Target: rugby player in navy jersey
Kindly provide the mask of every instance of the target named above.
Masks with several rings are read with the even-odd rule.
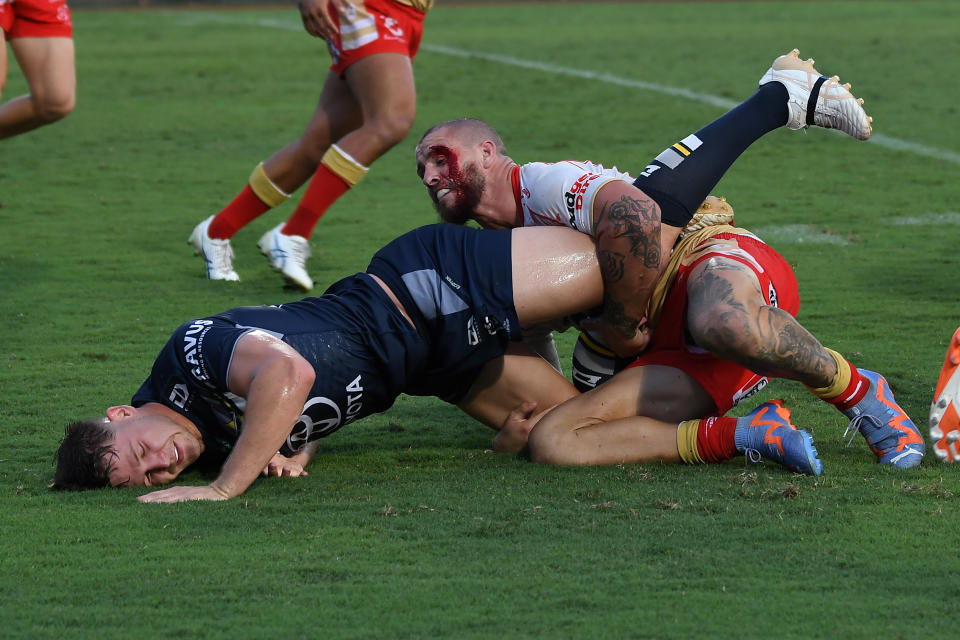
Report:
[[[148,377],[128,405],[110,406],[103,417],[71,424],[57,454],[58,466],[52,487],[72,489],[101,486],[156,486],[171,482],[202,455],[225,457],[219,476],[207,486],[181,486],[141,496],[142,501],[221,500],[242,494],[259,474],[300,476],[316,449],[316,440],[362,417],[388,409],[400,393],[438,396],[498,430],[515,406],[532,399],[547,408],[577,394],[571,383],[520,342],[522,327],[594,308],[602,301],[602,284],[593,243],[588,237],[566,229],[485,231],[435,224],[409,232],[377,252],[366,271],[335,283],[320,297],[275,306],[243,307],[181,324],[160,352]],[[496,450],[519,450],[526,442],[526,431],[500,430],[493,441]]]
[[[602,299],[601,275],[594,246],[588,236],[566,229],[480,230],[450,225],[434,225],[409,232],[378,251],[365,272],[334,283],[322,296],[276,306],[244,307],[183,323],[162,349],[149,376],[128,405],[109,407],[104,417],[69,424],[59,450],[53,488],[70,489],[110,486],[156,486],[168,483],[202,456],[225,459],[218,477],[207,486],[179,486],[139,497],[144,502],[226,499],[240,494],[260,475],[300,476],[316,451],[319,439],[362,417],[388,409],[400,393],[438,396],[498,431],[493,442],[498,452],[523,449],[537,416],[578,394],[572,384],[521,340],[521,328],[595,308]],[[819,473],[821,468],[810,435],[792,426],[787,410],[772,407],[762,420],[741,419],[704,445],[695,429],[678,432],[677,422],[640,417],[632,427],[638,439],[651,444],[637,461],[692,462],[680,453],[691,446],[712,447],[715,455],[697,462],[721,462],[751,451],[796,472]],[[523,419],[517,419],[513,407],[525,406]]]

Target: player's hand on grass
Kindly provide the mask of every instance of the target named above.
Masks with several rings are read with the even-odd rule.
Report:
[[[531,420],[538,403],[533,401],[526,401],[511,411],[498,432],[494,438],[494,450],[500,452],[513,452],[520,451],[526,444],[535,421]]]
[[[331,38],[337,31],[337,27],[331,16],[331,12],[345,12],[349,4],[346,0],[299,0],[298,5],[305,30],[311,35],[325,39]]]
[[[289,458],[279,453],[276,453],[262,472],[262,476],[285,477],[298,477],[308,475],[301,462],[293,458]]]
[[[149,503],[170,503],[194,500],[220,501],[229,499],[229,496],[212,485],[205,486],[180,486],[152,492],[141,496],[138,498],[140,502]]]

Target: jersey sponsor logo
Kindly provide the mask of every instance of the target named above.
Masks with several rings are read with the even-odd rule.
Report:
[[[391,17],[383,17],[383,25],[388,34],[383,37],[388,40],[403,40],[405,35],[403,29],[395,19]]]
[[[475,318],[472,316],[468,319],[466,328],[467,344],[473,346],[479,344],[480,340],[477,325]]]
[[[361,414],[363,406],[363,394],[362,375],[359,375],[345,387],[346,395],[346,407],[344,411],[334,400],[324,396],[311,397],[304,406],[302,414],[292,430],[286,441],[286,446],[294,452],[299,451],[308,443],[328,435],[339,428],[357,419]]]
[[[447,282],[450,286],[459,291],[462,287],[457,283],[448,275],[444,275],[443,279]]]
[[[169,401],[179,408],[184,409],[189,400],[190,396],[187,386],[182,383],[177,383],[171,390],[169,397]]]
[[[198,381],[207,382],[208,378],[198,357],[199,351],[202,347],[203,336],[213,323],[211,320],[195,320],[190,325],[184,335],[182,348],[186,362],[194,367],[190,369],[190,372]]]
[[[763,389],[768,384],[769,380],[767,377],[762,377],[753,384],[745,388],[739,390],[733,395],[732,402],[733,406],[737,405],[741,402],[751,397]]]
[[[581,176],[564,195],[564,199],[569,219],[569,224],[572,228],[577,229],[576,222],[576,217],[583,209],[584,194],[592,181],[602,177],[602,174],[588,173]]]

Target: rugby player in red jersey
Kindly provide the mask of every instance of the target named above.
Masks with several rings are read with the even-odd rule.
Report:
[[[0,139],[13,136],[59,120],[70,114],[75,105],[76,83],[71,15],[65,0],[0,0],[0,99],[6,82],[8,69],[6,40],[8,41],[26,78],[31,93],[0,103]]]
[[[416,98],[412,62],[420,43],[424,17],[434,0],[300,0],[299,6],[305,29],[311,35],[326,40],[333,62],[323,85],[318,105],[301,136],[256,166],[247,184],[224,209],[197,225],[188,241],[204,259],[208,279],[235,281],[240,279],[232,265],[233,251],[229,240],[249,222],[282,203],[309,180],[308,187],[290,218],[261,236],[258,246],[273,268],[281,273],[287,282],[305,291],[314,287],[305,265],[311,254],[309,241],[315,225],[328,208],[367,173],[369,165],[406,137],[415,118]]]

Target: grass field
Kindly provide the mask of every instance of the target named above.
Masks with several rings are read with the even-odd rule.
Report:
[[[184,241],[196,223],[217,210],[242,187],[254,164],[297,136],[313,109],[328,60],[325,48],[302,32],[295,8],[273,10],[75,12],[79,106],[66,121],[0,144],[0,637],[21,638],[431,638],[955,638],[954,606],[960,603],[960,469],[929,459],[908,473],[879,468],[860,437],[845,449],[843,417],[793,383],[774,381],[760,398],[784,397],[797,423],[813,432],[826,472],[817,479],[737,462],[706,467],[652,465],[573,469],[546,468],[487,451],[492,433],[436,399],[402,397],[388,413],[345,428],[326,440],[308,478],[258,481],[244,496],[226,503],[140,505],[134,489],[67,495],[48,492],[53,455],[65,423],[129,400],[169,332],[184,320],[239,305],[294,300],[256,250],[255,240],[291,212],[294,201],[256,221],[235,238],[240,285],[208,282]],[[818,337],[862,367],[882,371],[922,431],[947,339],[960,323],[960,136],[956,74],[960,4],[952,2],[617,3],[449,6],[442,0],[429,17],[416,66],[420,108],[412,137],[377,162],[364,182],[329,211],[314,234],[311,273],[321,287],[363,268],[374,251],[401,232],[435,220],[411,160],[416,137],[437,120],[471,114],[497,126],[516,161],[586,158],[636,171],[651,157],[749,95],[773,58],[793,47],[854,86],[875,119],[875,136],[866,144],[823,130],[774,132],[749,149],[716,190],[736,207],[737,223],[757,231],[794,264],[803,300],[799,317]],[[26,91],[19,70],[12,61],[5,99]],[[563,335],[560,353],[569,354],[574,336]],[[208,478],[191,472],[182,481],[201,484]]]

